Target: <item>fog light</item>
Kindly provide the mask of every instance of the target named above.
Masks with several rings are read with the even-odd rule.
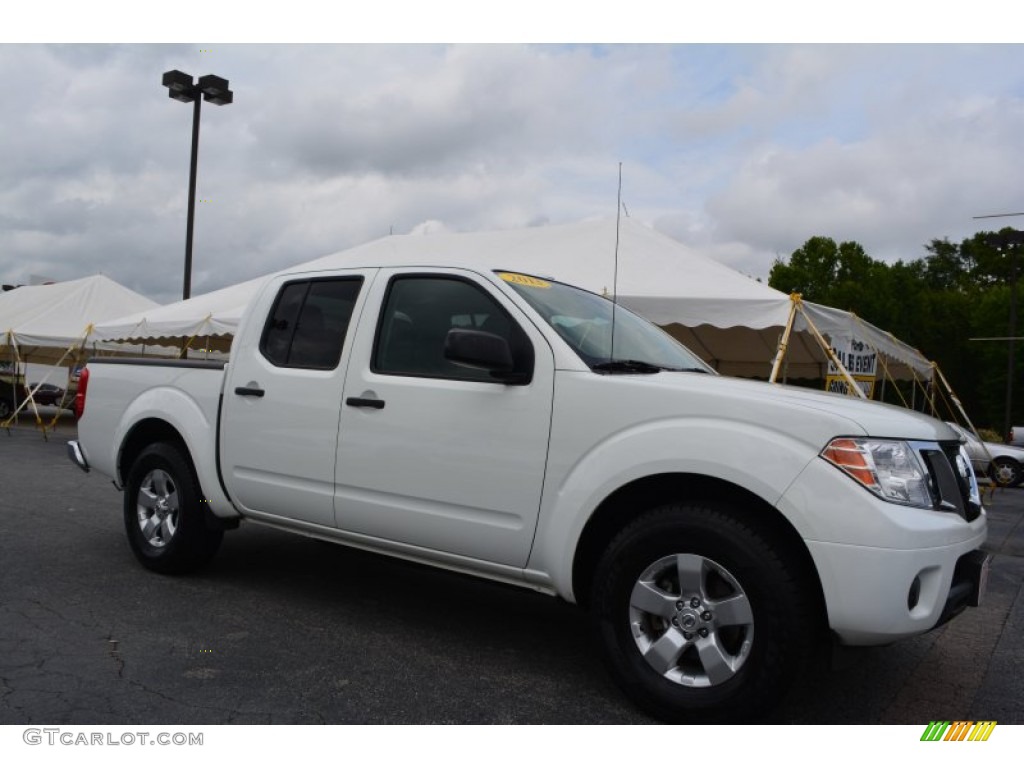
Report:
[[[907,600],[908,610],[913,610],[917,605],[920,599],[921,589],[921,581],[919,577],[915,576],[910,587]]]

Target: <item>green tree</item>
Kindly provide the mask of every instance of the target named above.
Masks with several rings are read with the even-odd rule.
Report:
[[[869,314],[877,316],[886,299],[886,292],[879,293],[880,288],[886,284],[888,265],[870,257],[859,243],[849,240],[837,245],[831,238],[818,236],[810,238],[801,248],[794,251],[788,262],[778,259],[774,263],[769,276],[769,285],[785,292],[797,291],[806,300],[853,311],[862,316]]]
[[[921,276],[926,286],[932,290],[969,291],[973,284],[973,273],[976,265],[972,252],[950,242],[946,239],[933,240],[925,247],[927,254],[923,262],[923,271]]]
[[[1007,352],[1006,343],[969,341],[973,337],[1006,336],[1010,303],[1011,251],[996,249],[989,241],[991,232],[980,232],[958,243],[936,238],[925,245],[922,258],[888,264],[871,258],[857,242],[837,243],[829,237],[813,236],[787,260],[777,259],[770,272],[769,285],[781,291],[799,291],[805,299],[852,312],[916,348],[939,365],[976,424],[1001,429],[1005,399]],[[1013,422],[1024,423],[1024,391],[1015,397]],[[1024,365],[1024,344],[1017,347],[1015,381],[1019,381]],[[1024,248],[1020,248],[1018,272],[1024,274]]]
[[[769,285],[785,292],[800,292],[806,300],[820,302],[828,295],[837,273],[839,258],[839,250],[834,240],[824,237],[812,237],[800,248],[794,251],[787,263],[779,259],[775,260],[769,275]]]

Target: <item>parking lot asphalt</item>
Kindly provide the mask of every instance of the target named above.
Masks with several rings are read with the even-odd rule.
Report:
[[[190,577],[165,577],[143,570],[130,554],[122,529],[121,496],[106,478],[81,472],[66,459],[65,442],[75,436],[74,425],[63,419],[46,441],[29,418],[8,432],[0,429],[0,724],[397,723],[643,723],[650,720],[623,698],[604,672],[582,611],[543,595],[323,543],[248,523],[229,534],[212,566]],[[766,722],[818,724],[924,724],[937,719],[995,720],[1001,724],[1024,724],[1024,489],[1000,489],[987,502],[993,568],[985,603],[931,633],[886,647],[851,650],[837,656],[835,667],[811,670]]]

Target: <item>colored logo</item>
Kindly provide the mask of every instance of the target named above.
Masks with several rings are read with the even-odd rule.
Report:
[[[994,721],[931,721],[921,737],[920,741],[987,741],[998,722]]]

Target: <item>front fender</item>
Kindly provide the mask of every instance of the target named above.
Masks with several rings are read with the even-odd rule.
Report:
[[[817,454],[812,447],[786,435],[749,423],[687,417],[659,420],[633,426],[608,436],[584,452],[576,462],[559,472],[558,446],[552,445],[551,469],[546,480],[540,518],[529,567],[550,574],[557,594],[574,601],[572,585],[573,560],[585,526],[602,502],[616,491],[637,480],[659,475],[681,474],[712,478],[743,488],[774,507],[796,477]],[[790,519],[800,532],[802,520]]]

